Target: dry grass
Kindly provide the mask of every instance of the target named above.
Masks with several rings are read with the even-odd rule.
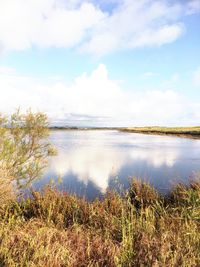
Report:
[[[137,133],[152,134],[166,135],[170,135],[196,138],[200,138],[200,126],[196,127],[160,127],[154,126],[156,127],[134,127],[122,128],[120,129],[121,131]]]
[[[12,201],[15,197],[14,191],[13,189],[12,180],[9,173],[6,169],[0,168],[0,207],[10,201]]]
[[[120,267],[145,266],[182,266],[189,267],[200,266],[200,182],[192,182],[189,186],[179,185],[173,189],[170,195],[165,198],[161,196],[148,184],[134,180],[131,185],[125,197],[121,197],[115,193],[108,193],[104,200],[97,200],[91,203],[68,194],[58,192],[55,188],[47,187],[41,192],[33,192],[31,197],[20,202],[14,201],[7,203],[0,211],[0,266],[68,266],[72,267],[101,266]]]

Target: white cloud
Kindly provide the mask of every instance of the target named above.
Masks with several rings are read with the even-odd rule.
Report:
[[[0,1],[0,42],[2,47],[7,50],[20,50],[28,48],[32,46],[47,47],[69,47],[74,46],[80,42],[85,36],[88,29],[95,26],[95,24],[101,20],[104,15],[102,12],[89,3],[85,2],[78,8],[71,9],[55,4],[59,1],[49,0],[51,1],[43,0],[17,0],[15,1],[10,0],[6,1]]]
[[[0,74],[11,74],[15,73],[15,69],[10,67],[2,66],[0,66]]]
[[[189,0],[187,6],[188,4],[188,8],[187,12],[188,14],[192,14],[197,12],[200,11],[200,0]]]
[[[193,81],[194,85],[199,86],[200,86],[200,68],[199,68],[194,72],[193,77]]]
[[[146,46],[158,46],[175,41],[184,31],[184,26],[180,18],[188,13],[199,12],[199,1],[190,1],[186,4],[180,2],[170,3],[166,0],[161,1],[143,0],[126,0],[112,1],[114,6],[111,12],[105,11],[100,4],[105,1],[99,1],[97,6],[97,1],[73,0],[68,1],[60,0],[2,0],[0,3],[0,47],[1,51],[20,50],[27,49],[33,47],[56,47],[75,48],[80,51],[100,55],[106,54],[114,51]]]
[[[17,75],[17,73],[8,71],[0,72],[0,112],[11,112],[18,107],[21,107],[24,111],[30,107],[34,110],[39,110],[47,113],[53,121],[62,121],[66,123],[94,125],[145,125],[156,125],[183,124],[198,123],[198,117],[194,114],[198,114],[198,105],[189,101],[180,94],[172,90],[152,90],[141,92],[138,90],[130,91],[124,90],[119,82],[110,79],[105,65],[101,64],[90,74],[84,73],[75,79],[71,85],[66,85],[63,80],[58,78],[45,81],[37,80],[29,77]]]
[[[138,34],[137,38],[132,41],[130,45],[134,46],[133,47],[152,46],[160,46],[164,44],[173,42],[174,41],[179,37],[182,35],[184,29],[183,26],[184,25],[178,24],[174,25],[166,25],[159,28],[155,30],[156,29],[148,29],[144,31],[140,34]]]
[[[183,32],[184,28],[182,24],[173,22],[180,17],[180,15],[183,11],[182,6],[177,4],[169,6],[166,1],[130,1],[128,0],[123,2],[115,12],[97,24],[90,39],[81,47],[82,51],[100,55],[112,52],[117,50],[130,49],[146,46],[158,46],[175,41]]]

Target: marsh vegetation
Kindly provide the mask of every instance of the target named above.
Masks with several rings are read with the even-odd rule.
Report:
[[[199,126],[193,127],[159,127],[155,126],[153,127],[133,127],[121,128],[120,130],[122,131],[136,133],[152,134],[165,135],[179,136],[193,138],[200,138],[200,128]]]
[[[102,201],[88,202],[75,196],[59,192],[55,188],[47,187],[40,192],[32,192],[31,198],[12,201],[1,206],[0,211],[0,266],[7,266],[88,266],[188,266],[199,266],[200,262],[200,183],[194,182],[188,186],[178,185],[165,199],[149,185],[138,181],[133,181],[125,195],[121,196],[113,192],[108,193]]]
[[[181,184],[174,187],[169,194],[163,196],[147,183],[136,180],[131,181],[129,189],[120,194],[116,192],[107,192],[103,199],[90,202],[71,194],[58,191],[54,186],[47,186],[39,191],[34,191],[26,198],[20,194],[20,188],[28,186],[33,179],[40,176],[47,163],[47,157],[54,154],[54,150],[47,140],[48,132],[48,124],[46,116],[40,113],[34,114],[30,112],[22,115],[18,112],[9,118],[1,117],[0,153],[0,202],[0,266],[67,266],[71,267],[102,266],[120,267],[145,266],[200,266],[200,181],[194,181],[187,185]]]

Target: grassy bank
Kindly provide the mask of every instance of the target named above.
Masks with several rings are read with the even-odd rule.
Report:
[[[59,192],[55,189],[47,187],[41,192],[33,192],[31,197],[25,200],[18,201],[10,200],[0,206],[0,266],[68,266],[72,267],[91,266],[117,266],[121,267],[130,266],[200,266],[200,182],[193,182],[188,186],[178,185],[167,197],[163,198],[150,185],[137,181],[133,181],[128,192],[122,197],[115,193],[108,193],[103,201],[97,200],[91,203],[68,194]]]
[[[124,132],[149,134],[164,135],[176,136],[183,137],[191,138],[200,139],[200,126],[192,127],[160,127],[154,126],[156,127],[84,127],[86,128],[78,127],[51,127],[48,129],[53,130],[63,130],[68,131],[72,130],[81,131],[87,131],[112,130],[120,131]]]
[[[200,128],[199,126],[197,127],[134,127],[122,128],[120,129],[121,131],[137,133],[151,134],[168,135],[185,137],[194,138],[200,138]]]

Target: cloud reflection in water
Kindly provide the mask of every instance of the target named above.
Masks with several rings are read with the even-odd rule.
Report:
[[[129,171],[129,175],[135,176],[135,169],[139,164],[144,168],[143,175],[148,166],[146,175],[151,174],[156,175],[156,170],[162,180],[162,171],[170,173],[170,170],[175,173],[179,173],[179,163],[183,164],[193,163],[192,158],[196,158],[199,163],[200,156],[196,147],[200,145],[199,141],[171,137],[151,136],[136,134],[122,133],[115,131],[57,131],[52,133],[52,140],[58,148],[58,156],[50,160],[50,166],[47,173],[54,177],[60,175],[65,181],[73,176],[81,183],[87,187],[89,183],[93,184],[99,189],[101,193],[105,193],[109,185],[110,178],[116,177],[119,173],[123,175],[123,170],[127,168]],[[159,177],[155,177],[156,182]],[[191,173],[193,167],[191,164]]]

